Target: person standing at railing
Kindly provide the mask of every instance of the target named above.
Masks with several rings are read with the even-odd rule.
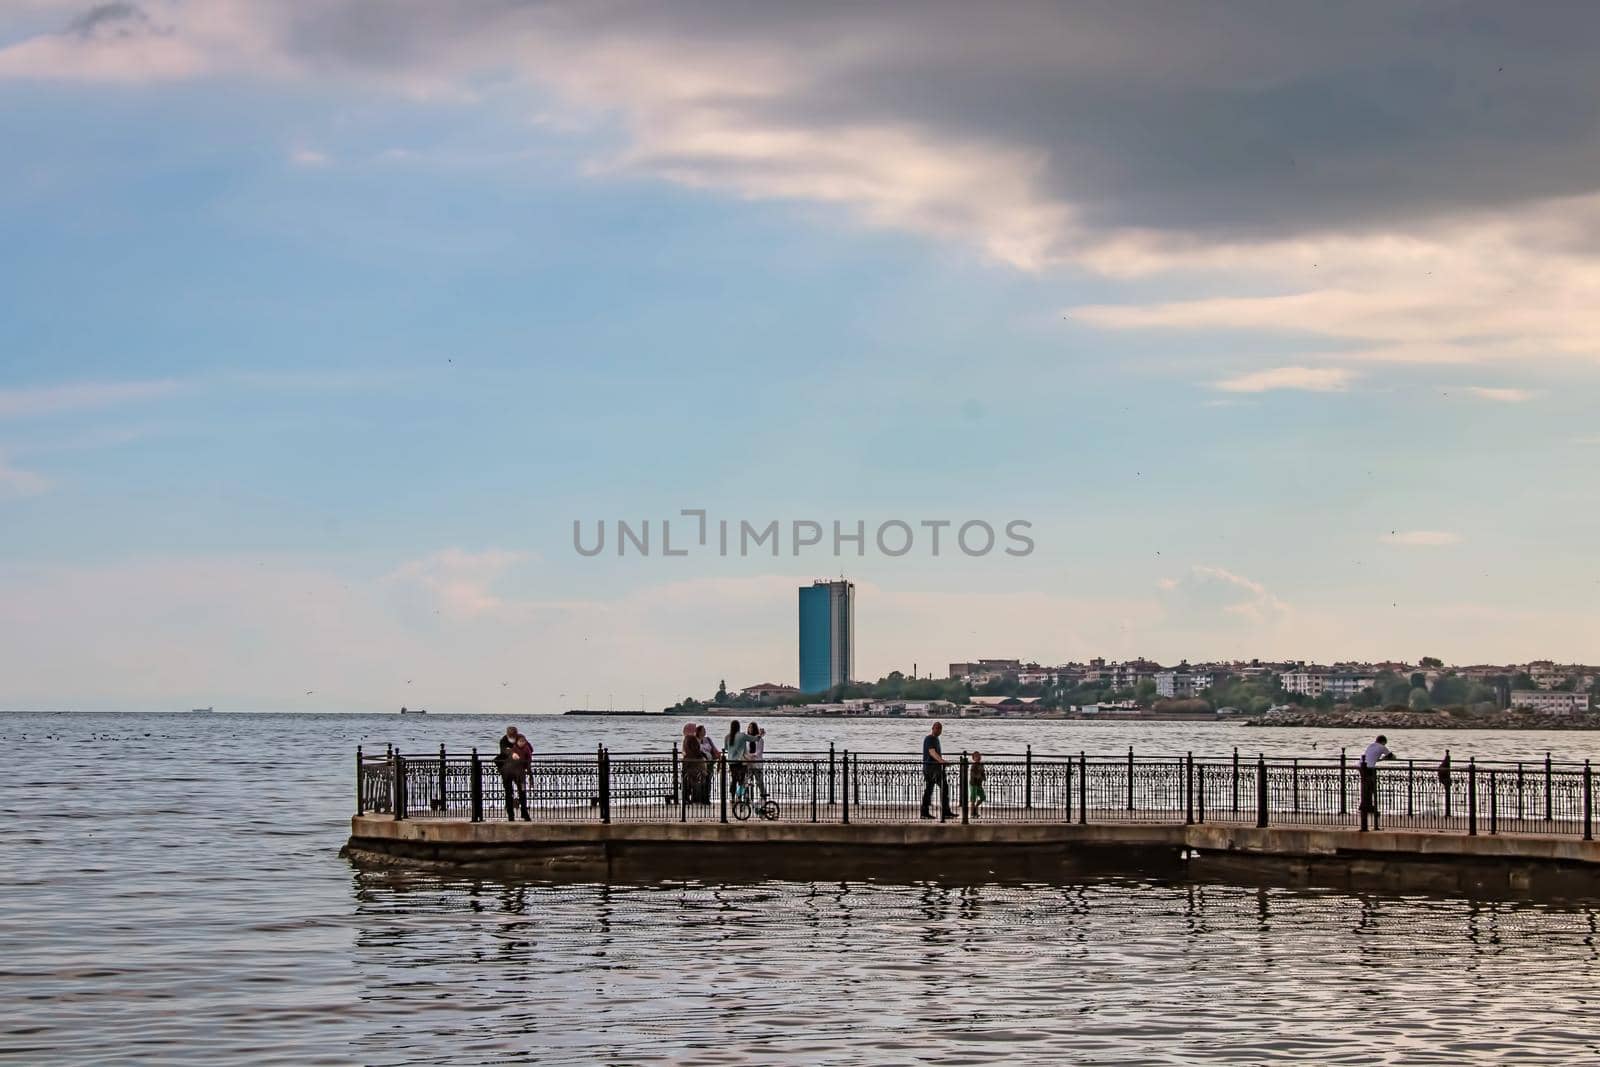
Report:
[[[728,764],[730,784],[733,796],[737,797],[745,786],[748,768],[748,751],[751,738],[742,728],[738,721],[732,721],[724,746],[724,756]]]
[[[979,818],[981,805],[986,802],[986,795],[985,786],[987,770],[982,760],[982,753],[974,750],[971,757],[971,763],[969,769],[969,789],[970,813],[972,818]]]
[[[703,758],[707,761],[707,772],[701,783],[696,799],[703,804],[709,804],[715,765],[722,756],[709,736],[704,725],[696,725],[696,735]]]
[[[1359,762],[1360,786],[1360,813],[1371,814],[1373,828],[1377,829],[1378,799],[1377,766],[1382,761],[1395,759],[1394,753],[1387,747],[1385,735],[1378,735],[1373,743],[1369,744],[1364,751]]]
[[[531,763],[532,753],[531,742],[514,726],[508,726],[504,735],[500,738],[499,753],[494,760],[501,776],[504,791],[506,818],[514,822],[516,810],[520,809],[524,821],[531,821],[527,800],[526,782]],[[514,807],[514,792],[516,803]]]
[[[950,808],[946,768],[947,760],[943,757],[940,736],[942,732],[942,723],[934,722],[923,742],[922,750],[925,787],[920,806],[920,816],[924,819],[935,818],[929,811],[933,792],[937,786],[940,795],[942,818],[953,818],[956,814]]]
[[[691,733],[684,738],[683,776],[683,789],[684,803],[700,803],[700,797],[707,780],[707,763],[699,743],[698,737]]]
[[[764,779],[763,761],[764,757],[765,731],[753,720],[745,729],[751,740],[747,749],[748,777],[752,788],[759,791],[762,802],[769,798]]]

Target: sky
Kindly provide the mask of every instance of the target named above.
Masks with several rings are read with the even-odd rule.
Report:
[[[0,708],[525,711],[657,706],[717,687],[796,681],[796,586],[841,573],[857,583],[857,675],[933,672],[974,657],[1388,659],[1600,661],[1600,417],[1600,76],[1592,60],[1600,9],[1564,4],[813,4],[166,0],[94,4],[10,0],[0,23]],[[963,523],[987,523],[999,536],[988,553],[951,544]],[[617,548],[617,521],[652,529],[651,553]],[[794,550],[794,522],[817,523],[822,543]],[[738,530],[779,533],[740,552]]]

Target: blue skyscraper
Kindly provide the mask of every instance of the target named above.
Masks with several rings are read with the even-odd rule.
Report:
[[[799,688],[806,693],[819,693],[850,681],[853,668],[853,614],[854,584],[843,580],[833,581],[822,579],[799,589]]]

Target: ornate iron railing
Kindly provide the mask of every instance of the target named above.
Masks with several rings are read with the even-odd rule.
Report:
[[[1387,761],[1376,770],[1371,803],[1363,803],[1362,769],[1346,756],[1284,759],[1176,756],[1118,756],[1003,754],[981,759],[967,753],[951,754],[943,766],[927,767],[920,758],[834,750],[731,764],[726,760],[685,760],[676,747],[661,753],[536,754],[527,774],[513,781],[477,754],[449,755],[442,746],[437,754],[369,756],[357,749],[356,811],[405,818],[628,822],[776,820],[850,823],[915,821],[1220,823],[1437,830],[1477,834],[1534,833],[1593,838],[1593,775],[1589,762],[1480,762],[1475,760]]]

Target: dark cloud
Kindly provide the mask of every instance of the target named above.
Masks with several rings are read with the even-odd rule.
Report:
[[[372,66],[416,61],[444,43],[524,22],[583,45],[633,38],[662,43],[712,40],[784,57],[810,67],[812,79],[775,98],[737,102],[753,119],[825,127],[863,122],[901,122],[960,139],[1037,153],[1045,161],[1044,188],[1077,208],[1091,227],[1144,227],[1253,238],[1324,228],[1361,228],[1592,190],[1600,180],[1600,96],[1593,42],[1600,41],[1600,4],[1425,3],[1357,6],[1301,3],[772,5],[702,4],[518,4],[397,10],[391,3],[309,7],[298,38],[310,52]]]
[[[1144,227],[1207,239],[1263,239],[1313,231],[1374,229],[1594,190],[1600,181],[1599,5],[1590,3],[1429,2],[1357,5],[1294,2],[1048,3],[755,4],[702,0],[673,3],[485,1],[466,5],[397,0],[260,0],[280,14],[285,54],[308,69],[441,78],[542,77],[518,44],[531,41],[597,67],[613,61],[620,45],[635,45],[657,56],[706,47],[773,61],[792,74],[780,91],[702,99],[732,124],[827,132],[875,123],[913,129],[934,143],[974,145],[1024,155],[1040,164],[1032,179],[1040,196],[1070,207],[1080,232]],[[97,6],[74,25],[78,33],[116,32],[149,20],[131,3]]]

